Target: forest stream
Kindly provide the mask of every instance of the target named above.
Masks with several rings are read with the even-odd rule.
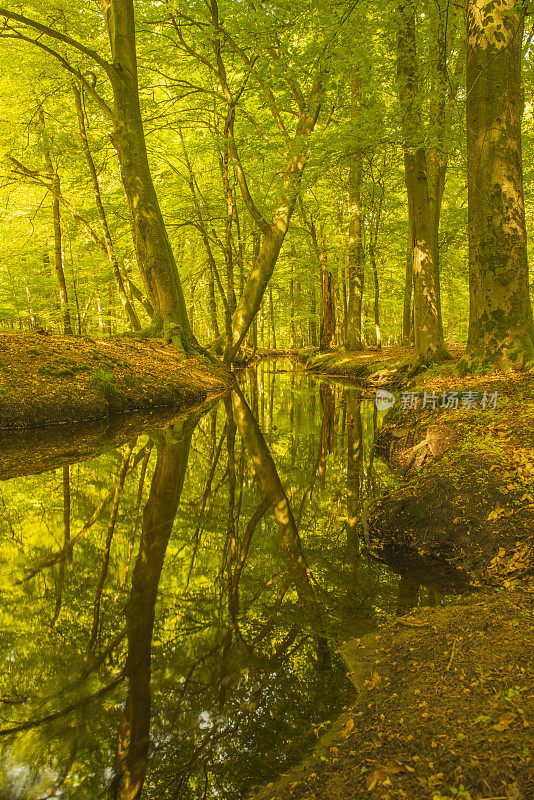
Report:
[[[3,481],[1,488],[2,588],[1,764],[4,798],[134,796],[143,783],[143,797],[242,798],[298,763],[328,725],[355,695],[339,650],[345,641],[371,632],[417,603],[419,590],[367,554],[361,536],[366,506],[396,481],[383,463],[374,457],[373,441],[383,415],[359,390],[320,384],[294,363],[268,362],[241,374],[239,391],[158,431],[131,437],[129,444],[50,471],[28,474],[27,453],[24,461],[25,475]]]

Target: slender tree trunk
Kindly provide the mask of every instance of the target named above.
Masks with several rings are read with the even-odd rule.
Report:
[[[321,316],[319,342],[319,348],[321,352],[331,349],[336,329],[335,299],[334,292],[334,285],[332,273],[328,270],[328,258],[325,238],[324,233],[320,234],[321,242],[319,239],[314,221],[311,220],[308,227],[312,243],[313,249],[315,253],[321,277]]]
[[[294,317],[295,319],[294,296],[294,265],[293,261],[294,251],[294,247],[291,254],[290,279],[289,304],[290,308],[290,340],[289,344],[291,349],[294,349],[295,345],[295,324]]]
[[[269,299],[270,319],[272,334],[272,345],[274,350],[277,350],[277,345],[276,332],[274,311],[273,294],[272,287],[269,287]]]
[[[349,180],[349,233],[348,256],[348,298],[347,317],[345,323],[345,348],[350,351],[363,349],[362,332],[362,307],[364,287],[364,251],[362,237],[363,222],[361,191],[362,187],[363,167],[362,153],[356,148],[350,159]],[[360,114],[361,107],[360,96],[360,90],[356,77],[352,85],[351,100],[351,119],[354,125]]]
[[[521,141],[521,126],[523,107],[521,76],[525,4],[519,0],[501,0],[497,3],[486,0],[468,0],[467,107],[470,296],[468,349],[460,366],[473,371],[495,368],[508,369],[534,365],[534,327],[529,291]]]
[[[309,333],[310,343],[312,347],[317,347],[317,325],[316,316],[317,312],[316,307],[316,296],[315,281],[311,280],[309,288],[310,306]]]
[[[374,319],[376,338],[376,344],[379,349],[382,347],[381,340],[380,313],[380,292],[378,272],[376,258],[375,242],[371,241],[369,245],[369,258],[373,274],[374,282]]]
[[[42,130],[43,154],[52,185],[52,204],[54,235],[54,250],[55,256],[54,263],[59,289],[60,306],[63,324],[63,332],[68,335],[73,335],[64,269],[62,245],[62,236],[60,206],[59,196],[61,192],[59,175],[53,164],[49,139],[47,133],[43,108],[41,106],[38,113]]]
[[[220,336],[220,332],[218,324],[217,311],[214,274],[211,264],[208,264],[208,300],[210,319],[210,323],[212,338],[213,341],[217,340]]]
[[[399,98],[401,106],[404,147],[405,176],[413,233],[414,318],[415,340],[415,355],[428,363],[442,360],[448,356],[444,344],[440,312],[439,287],[439,276],[434,259],[434,224],[429,192],[427,156],[422,128],[419,98],[417,53],[416,44],[416,10],[414,0],[407,0],[398,5],[397,65]]]
[[[81,145],[90,174],[96,206],[109,263],[111,267],[123,309],[132,329],[136,331],[141,329],[141,325],[133,307],[127,295],[115,252],[114,246],[109,228],[101,194],[99,181],[86,132],[85,119],[81,96],[78,86],[73,82],[72,87],[78,121]]]

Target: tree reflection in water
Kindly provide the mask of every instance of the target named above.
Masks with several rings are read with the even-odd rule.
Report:
[[[313,727],[332,717],[352,692],[337,650],[341,640],[373,630],[380,618],[396,612],[398,579],[362,552],[362,504],[369,501],[376,483],[390,480],[384,466],[371,463],[376,414],[355,390],[318,386],[296,366],[266,364],[243,375],[242,388],[200,416],[188,417],[116,451],[49,473],[13,479],[2,484],[2,593],[4,616],[0,655],[7,666],[1,677],[3,797],[148,798],[246,797],[254,784],[266,783],[299,759],[314,742]]]

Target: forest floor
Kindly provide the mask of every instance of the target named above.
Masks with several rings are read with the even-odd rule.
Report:
[[[460,378],[452,362],[419,375],[410,386],[395,390],[396,400],[378,439],[378,452],[402,480],[378,503],[367,519],[372,552],[408,580],[438,588],[447,596],[440,607],[419,608],[382,629],[378,635],[347,643],[342,650],[359,697],[320,740],[314,754],[298,768],[253,796],[255,800],[330,800],[358,798],[373,800],[529,800],[534,797],[534,578],[534,375],[500,374]],[[444,394],[453,397],[450,408],[440,408]],[[406,357],[397,351],[390,364]]]
[[[346,710],[319,741],[314,754],[292,772],[254,794],[254,800],[478,800],[530,800],[534,796],[533,743],[534,711],[534,580],[525,580],[512,588],[466,596],[444,607],[419,608],[382,630],[379,636],[372,635],[347,643],[343,650],[349,677],[359,691],[356,703]]]
[[[156,340],[147,341],[125,338],[94,340],[87,337],[69,337],[33,334],[0,334],[0,429],[29,428],[111,418],[127,413],[165,409],[171,412],[188,408],[213,396],[221,394],[233,385],[234,378],[223,369],[183,357],[172,348]]]

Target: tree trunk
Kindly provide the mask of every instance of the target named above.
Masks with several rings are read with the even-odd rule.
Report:
[[[73,335],[64,269],[62,245],[62,234],[59,196],[61,191],[59,174],[53,165],[49,139],[46,128],[44,112],[41,106],[39,112],[39,118],[42,131],[43,152],[46,166],[52,185],[52,204],[54,235],[54,247],[55,257],[54,264],[59,290],[60,306],[63,324],[63,332],[68,335]]]
[[[107,257],[112,270],[122,307],[133,331],[141,330],[141,325],[133,307],[127,295],[115,252],[101,195],[99,181],[87,136],[84,114],[80,92],[77,86],[73,81],[72,85],[82,148],[89,171],[98,215],[100,221]]]
[[[184,296],[173,251],[168,236],[153,182],[148,159],[139,98],[133,0],[102,0],[112,53],[112,63],[108,69],[114,96],[113,120],[114,128],[112,139],[120,163],[122,180],[131,214],[135,251],[150,302],[154,307],[158,323],[163,329],[164,338],[189,355],[205,353],[196,340],[190,325]]]
[[[405,279],[404,291],[403,314],[403,331],[402,342],[405,347],[409,347],[411,343],[412,321],[412,304],[413,282],[413,255],[414,245],[413,230],[410,212],[410,206],[408,203],[408,222]]]
[[[274,350],[277,350],[277,345],[276,332],[274,311],[273,296],[272,287],[269,287],[269,301],[270,315],[270,319],[272,334],[272,345]]]
[[[321,320],[319,349],[323,352],[331,349],[333,340],[335,335],[336,324],[334,286],[332,273],[327,269],[327,257],[325,248],[321,247],[321,254],[322,297],[322,315]]]
[[[381,340],[380,313],[380,292],[378,272],[376,260],[376,244],[374,240],[371,240],[369,246],[369,258],[373,274],[374,284],[374,319],[376,338],[376,344],[378,349],[382,347]]]
[[[521,142],[521,124],[523,109],[521,79],[522,43],[525,7],[519,0],[503,0],[498,4],[484,0],[468,0],[467,102],[470,310],[468,346],[460,366],[471,371],[518,368],[534,365],[534,326],[529,291]]]
[[[398,5],[397,66],[399,99],[401,104],[404,154],[405,178],[413,232],[414,320],[415,340],[415,355],[428,363],[442,360],[448,356],[444,344],[440,312],[439,289],[439,276],[434,259],[434,227],[428,180],[427,155],[421,121],[421,112],[418,100],[418,71],[416,41],[416,10],[414,0],[409,0]]]
[[[362,240],[362,205],[361,194],[363,170],[362,156],[361,151],[356,150],[351,156],[349,174],[349,233],[348,256],[348,301],[347,316],[345,324],[345,346],[348,351],[363,350],[362,331],[362,307],[364,287],[364,252]],[[360,113],[360,92],[358,84],[355,78],[352,88],[351,103],[351,118],[354,125]]]
[[[310,308],[309,333],[310,343],[312,347],[317,347],[317,341],[316,300],[315,280],[311,280],[309,289],[310,295]]]

